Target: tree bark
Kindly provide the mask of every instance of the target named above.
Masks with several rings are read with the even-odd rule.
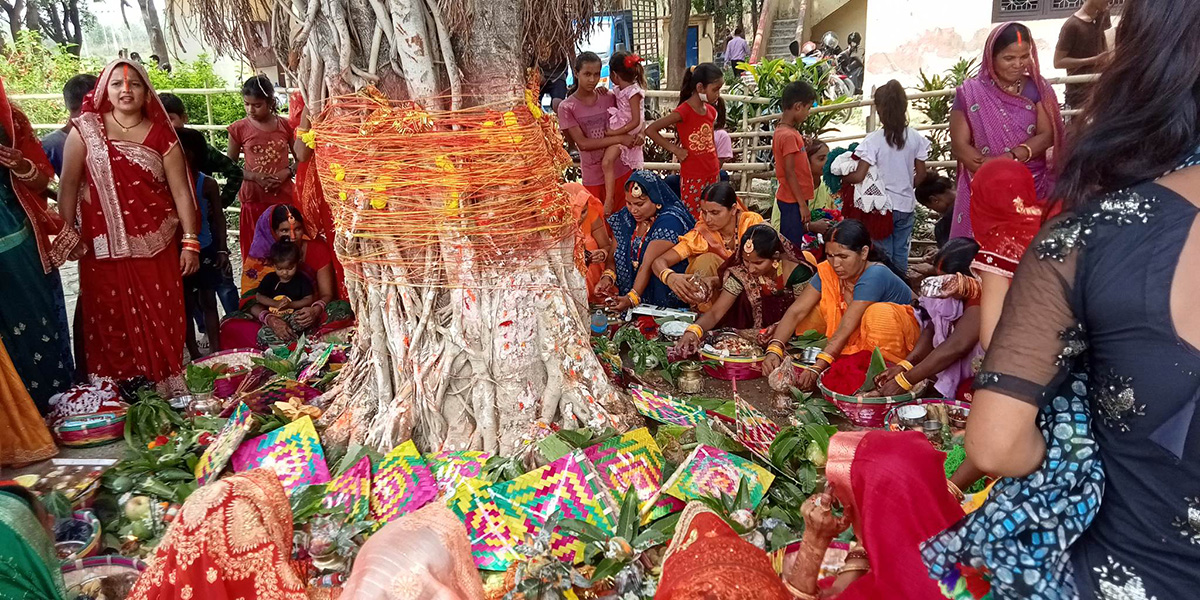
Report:
[[[429,277],[415,275],[407,265],[413,251],[357,230],[355,214],[367,208],[339,195],[320,142],[321,119],[312,128],[318,132],[315,166],[337,219],[334,246],[340,258],[359,271],[345,280],[358,327],[350,362],[343,370],[332,402],[322,418],[325,444],[363,443],[384,451],[411,437],[423,451],[477,449],[513,455],[553,426],[631,426],[638,416],[609,383],[589,344],[585,282],[573,264],[574,239],[547,240],[545,249],[523,257],[523,269],[498,268],[489,260],[504,247],[475,251],[489,246],[479,233],[469,237],[450,220],[436,232],[440,243],[426,245],[423,264],[437,267]],[[525,67],[534,58],[528,48],[549,48],[555,44],[524,28],[534,14],[557,32],[571,29],[578,6],[546,10],[555,0],[293,0],[275,34],[291,39],[289,59],[280,62],[295,70],[312,114],[320,113],[327,98],[354,93],[370,85],[394,102],[410,100],[434,111],[473,106],[524,107]],[[200,6],[206,39],[215,47],[238,46],[239,32],[220,28],[221,16],[253,14],[259,0],[213,0]],[[399,203],[414,209],[446,206],[445,197],[413,197],[409,190]],[[388,150],[364,135],[358,147],[339,147],[340,152],[365,156]],[[503,196],[506,190],[484,186],[474,194]],[[396,181],[404,181],[405,173],[382,173]],[[439,147],[428,148],[431,162]],[[399,219],[396,228],[410,226]]]
[[[158,12],[153,0],[138,0],[143,20],[150,42],[152,53],[160,57],[160,66],[165,69],[170,67],[170,58],[163,30],[158,17]]]
[[[36,12],[36,5],[28,9],[25,0],[15,0],[11,5],[7,2],[0,3],[0,7],[7,13],[11,33],[14,43],[22,27],[22,21],[21,19],[22,11],[31,12]]]
[[[668,36],[669,46],[667,56],[668,69],[667,78],[668,89],[678,90],[682,84],[683,75],[687,67],[687,33],[691,7],[691,0],[669,0],[670,13],[668,23]]]

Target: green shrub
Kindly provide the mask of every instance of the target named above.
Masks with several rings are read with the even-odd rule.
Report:
[[[57,94],[57,98],[50,100],[22,100],[14,103],[36,124],[64,123],[68,114],[60,97],[64,83],[76,74],[87,72],[97,72],[101,64],[94,58],[81,58],[68,52],[65,46],[46,44],[37,32],[22,29],[17,35],[15,41],[6,43],[3,50],[6,60],[0,62],[0,74],[8,95],[27,94]]]

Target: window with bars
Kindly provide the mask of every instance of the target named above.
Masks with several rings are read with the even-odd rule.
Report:
[[[1007,21],[1064,18],[1076,12],[1083,4],[1085,0],[993,0],[993,21],[998,22]],[[1118,13],[1125,0],[1110,0],[1110,7],[1114,13]]]

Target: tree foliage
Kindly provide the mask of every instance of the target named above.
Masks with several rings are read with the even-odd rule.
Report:
[[[15,41],[5,44],[3,53],[8,60],[0,61],[0,76],[9,95],[20,94],[60,94],[66,81],[75,75],[84,72],[97,72],[101,66],[96,59],[79,57],[72,53],[67,46],[46,44],[39,32],[24,30],[17,33]],[[60,97],[50,100],[23,100],[16,103],[34,123],[52,124],[66,121],[67,114]]]

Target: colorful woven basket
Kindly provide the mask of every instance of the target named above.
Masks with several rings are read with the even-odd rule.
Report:
[[[83,448],[103,445],[111,443],[123,438],[125,421],[125,410],[97,413],[67,417],[54,426],[54,432],[61,445],[69,447]]]
[[[742,381],[756,379],[762,376],[762,367],[763,357],[748,358],[740,357],[722,357],[701,350],[700,355],[706,361],[713,361],[719,363],[716,367],[710,364],[703,364],[704,371],[712,377],[724,380],[737,380]]]
[[[102,530],[100,522],[92,511],[78,511],[73,513],[71,518],[61,520],[55,528],[55,545],[60,559],[64,562],[69,562],[94,556],[99,552],[102,535]]]
[[[113,555],[85,558],[64,564],[61,568],[68,598],[93,598],[83,593],[82,588],[85,584],[98,580],[113,578],[123,579],[120,585],[115,586],[118,597],[123,598],[130,591],[139,575],[146,569],[146,564],[139,560]]]
[[[910,403],[914,400],[911,393],[888,397],[866,397],[859,395],[846,395],[835,392],[827,388],[824,384],[824,374],[818,381],[818,387],[824,398],[840,409],[855,426],[870,428],[880,428],[884,426],[886,416],[890,410],[898,406]]]
[[[224,400],[234,396],[253,369],[252,359],[262,355],[257,349],[240,348],[220,351],[197,359],[191,363],[200,366],[209,366],[224,365],[230,368],[229,371],[217,377],[214,383],[214,395]]]

